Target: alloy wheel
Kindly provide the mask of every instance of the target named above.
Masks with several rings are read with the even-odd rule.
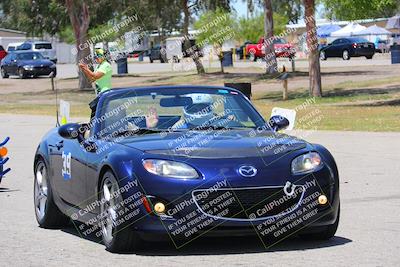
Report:
[[[34,191],[35,210],[37,215],[38,219],[41,220],[43,219],[46,213],[48,191],[47,174],[45,165],[43,163],[39,163],[39,164],[36,171],[36,179]]]

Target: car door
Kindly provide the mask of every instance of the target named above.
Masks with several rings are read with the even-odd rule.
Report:
[[[53,150],[51,157],[54,170],[54,183],[59,195],[62,199],[65,202],[72,206],[83,208],[85,207],[86,193],[86,167],[87,153],[81,146],[77,139],[65,139],[60,137],[55,144],[52,144]]]
[[[336,57],[341,56],[340,47],[342,43],[342,39],[336,39],[336,40],[332,42],[332,44],[329,48],[329,52],[328,56],[332,57]]]
[[[17,56],[16,54],[12,53],[10,57],[10,62],[9,60],[8,68],[7,72],[10,74],[17,74],[18,67]]]

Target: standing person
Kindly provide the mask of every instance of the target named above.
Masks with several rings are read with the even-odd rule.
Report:
[[[83,63],[79,63],[78,65],[81,69],[85,75],[91,82],[95,82],[96,90],[96,95],[105,91],[111,89],[111,85],[112,69],[111,65],[106,59],[105,54],[103,49],[96,49],[94,58],[98,64],[94,71],[91,71],[87,65]]]

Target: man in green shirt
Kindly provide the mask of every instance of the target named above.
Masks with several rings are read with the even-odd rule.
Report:
[[[95,59],[98,64],[94,71],[95,72],[91,71],[87,65],[82,63],[78,65],[82,70],[85,75],[91,82],[95,82],[96,88],[96,94],[98,94],[110,89],[111,89],[111,85],[112,69],[111,65],[106,59],[103,49],[96,49],[95,54]]]

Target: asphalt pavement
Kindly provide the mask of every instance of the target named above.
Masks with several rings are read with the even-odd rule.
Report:
[[[144,61],[140,62],[136,60],[128,64],[128,74],[140,74],[159,73],[172,72],[195,71],[196,69],[193,63],[189,58],[179,63],[161,63],[158,61],[154,61],[154,63],[149,63],[147,56]],[[340,58],[330,58],[325,61],[321,61],[321,69],[328,68],[353,67],[362,66],[376,66],[391,65],[389,54],[382,55],[377,53],[372,60],[367,60],[365,57],[355,58],[345,61]],[[68,78],[77,77],[77,66],[74,64],[57,64],[57,78]],[[241,61],[234,61],[232,65],[236,68],[260,68],[261,71],[265,66],[265,62],[261,61],[255,62],[239,60]],[[213,68],[218,69],[220,68],[220,64],[218,60],[210,61],[204,57],[203,62],[204,68]],[[283,58],[278,58],[278,66],[280,69],[284,65],[289,70],[291,70],[292,63],[287,59]],[[295,67],[299,69],[308,69],[308,61],[304,59],[295,61]],[[113,74],[117,74],[117,65],[112,62]]]
[[[13,169],[3,180],[0,187],[0,266],[118,266],[122,265],[143,266],[306,266],[397,266],[400,259],[400,152],[400,133],[336,132],[319,131],[307,133],[307,140],[325,145],[332,153],[336,159],[340,173],[341,207],[341,221],[335,238],[329,241],[304,241],[297,239],[285,240],[267,251],[257,238],[206,238],[198,240],[178,250],[166,243],[149,243],[140,252],[129,254],[110,254],[98,240],[80,238],[73,227],[59,230],[47,230],[39,228],[36,222],[33,207],[33,158],[36,147],[43,135],[56,124],[53,117],[0,114],[0,139],[10,135],[11,140],[8,146],[10,159],[7,165]]]

